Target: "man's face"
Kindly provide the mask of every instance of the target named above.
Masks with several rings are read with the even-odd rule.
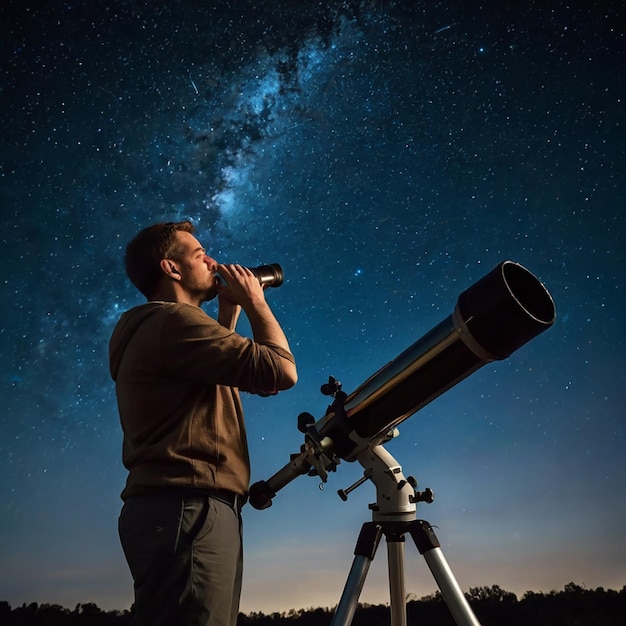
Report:
[[[218,280],[216,274],[217,262],[206,254],[206,250],[192,234],[185,231],[177,231],[176,236],[183,250],[180,259],[175,263],[181,276],[180,283],[185,290],[204,301],[210,300],[216,297]]]

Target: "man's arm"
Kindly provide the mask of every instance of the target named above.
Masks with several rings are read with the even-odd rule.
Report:
[[[219,273],[226,282],[225,286],[220,286],[220,313],[217,318],[221,324],[230,328],[225,322],[233,323],[233,328],[239,313],[228,307],[225,302],[224,312],[222,315],[222,301],[227,301],[244,309],[249,321],[254,339],[258,343],[269,344],[279,347],[291,354],[287,338],[265,299],[264,291],[258,280],[249,269],[238,265],[220,265],[217,266]],[[281,356],[282,376],[277,390],[287,389],[297,383],[297,370],[294,362]]]
[[[225,297],[219,297],[218,313],[217,322],[221,325],[230,330],[234,330],[241,311],[241,306],[232,302]]]

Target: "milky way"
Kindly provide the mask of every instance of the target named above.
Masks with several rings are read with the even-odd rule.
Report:
[[[303,410],[322,416],[328,403],[318,390],[332,373],[348,392],[452,312],[458,294],[506,258],[521,262],[542,280],[557,303],[556,325],[508,359],[486,367],[405,422],[389,449],[409,473],[438,494],[419,514],[438,526],[442,546],[462,587],[497,584],[514,592],[557,589],[568,583],[619,588],[626,582],[624,427],[624,77],[625,46],[620,3],[560,2],[550,9],[513,3],[418,2],[228,3],[181,1],[166,3],[47,3],[46,9],[10,1],[2,4],[1,179],[3,256],[0,393],[0,600],[54,602],[70,606],[91,600],[106,608],[127,608],[132,589],[115,531],[125,473],[120,460],[121,435],[107,363],[108,338],[120,312],[142,301],[123,275],[123,247],[137,230],[155,221],[193,219],[203,243],[217,260],[253,264],[280,262],[286,284],[267,295],[289,337],[299,368],[299,385],[274,399],[245,398],[254,480],[269,477],[301,446],[295,418]],[[344,504],[334,493],[360,477],[360,467],[343,463],[321,492],[318,479],[302,477],[281,491],[269,511],[245,511],[247,562],[243,609],[248,611],[334,604],[338,600],[361,523],[368,520],[372,486],[361,486]],[[363,600],[387,602],[384,554],[378,556]],[[420,596],[435,590],[424,564],[410,556],[408,590]]]

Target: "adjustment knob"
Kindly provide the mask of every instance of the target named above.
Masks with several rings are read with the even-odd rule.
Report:
[[[415,501],[418,502],[432,503],[435,497],[432,489],[427,488],[423,491],[415,492]]]
[[[297,425],[299,432],[306,433],[308,428],[311,424],[315,423],[315,417],[311,414],[307,412],[303,412],[298,415],[297,421]]]

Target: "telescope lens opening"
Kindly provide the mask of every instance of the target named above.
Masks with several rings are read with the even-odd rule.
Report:
[[[503,278],[511,294],[519,304],[533,319],[545,324],[553,324],[555,316],[555,309],[553,301],[548,292],[532,273],[518,263],[506,262],[502,266]]]

